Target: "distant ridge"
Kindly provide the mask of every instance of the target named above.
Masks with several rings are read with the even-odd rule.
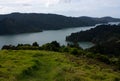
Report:
[[[44,30],[53,30],[67,28],[73,27],[88,26],[92,26],[96,24],[112,22],[119,22],[120,20],[119,18],[106,17],[98,18],[89,17],[85,16],[79,17],[68,17],[63,15],[53,14],[36,13],[12,13],[10,14],[0,15],[0,35],[13,34],[27,33],[34,32],[40,32]]]

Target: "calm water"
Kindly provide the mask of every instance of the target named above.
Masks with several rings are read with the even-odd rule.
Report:
[[[4,45],[8,45],[10,44],[15,45],[19,44],[23,43],[21,44],[27,44],[25,43],[30,44],[31,44],[36,41],[37,42],[41,45],[42,45],[49,42],[57,40],[55,41],[57,41],[62,45],[66,45],[67,43],[65,40],[66,36],[70,35],[71,33],[81,31],[81,30],[84,31],[94,27],[95,26],[92,26],[88,27],[84,27],[72,28],[57,30],[50,30],[37,33],[29,33],[25,34],[13,35],[0,36],[0,48]],[[84,48],[89,47],[94,44],[87,42],[81,42],[80,45]]]
[[[30,33],[26,34],[12,35],[0,36],[0,49],[3,45],[7,45],[12,44],[12,45],[23,44],[31,44],[36,41],[37,42],[41,45],[42,45],[49,42],[57,40],[55,41],[57,41],[62,45],[66,45],[67,43],[65,40],[66,36],[67,36],[74,32],[83,31],[96,27],[94,26],[90,26],[88,27],[84,27],[72,28],[57,30],[50,30],[37,33]],[[93,44],[89,42],[81,42],[79,43],[81,47],[85,49],[85,48],[89,48],[89,47],[93,46]],[[117,24],[120,22],[110,22],[112,23],[108,23],[111,24]]]

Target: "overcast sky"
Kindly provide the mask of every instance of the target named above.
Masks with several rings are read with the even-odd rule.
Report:
[[[120,0],[0,0],[0,14],[6,14],[14,12],[31,13],[53,13],[65,15],[70,16],[84,16],[101,17],[106,16],[119,17],[120,19]]]

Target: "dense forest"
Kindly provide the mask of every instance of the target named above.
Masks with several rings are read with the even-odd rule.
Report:
[[[26,14],[28,13],[11,13],[13,14],[1,15],[0,16],[0,35],[11,34],[27,33],[34,32],[40,32],[44,30],[54,30],[59,29],[72,27],[87,26],[93,26],[93,25],[102,23],[115,22],[120,21],[120,19],[109,17],[95,18],[83,16],[81,17],[69,17],[61,15],[53,14],[44,14],[30,13]]]
[[[96,45],[91,48],[87,50],[91,51],[95,53],[108,54],[111,56],[113,55],[120,56],[120,25],[100,25],[95,28],[90,29],[90,30],[78,32],[76,33],[72,33],[70,36],[66,37],[67,42],[68,41],[76,42],[85,41],[92,42]]]
[[[116,40],[120,39],[120,25],[100,25],[96,27],[86,31],[76,32],[78,33],[72,33],[70,36],[66,37],[66,40],[69,41],[78,41],[76,42],[83,41],[87,41],[95,43],[105,42],[109,41]]]

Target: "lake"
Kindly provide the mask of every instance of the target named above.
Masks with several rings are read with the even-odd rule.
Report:
[[[3,45],[7,45],[12,44],[12,45],[23,44],[31,44],[36,41],[37,42],[41,45],[45,44],[46,43],[52,42],[53,41],[57,41],[62,45],[67,45],[67,42],[65,40],[66,36],[67,36],[74,32],[83,31],[96,27],[94,26],[90,26],[86,27],[79,27],[71,28],[56,30],[51,30],[35,33],[20,34],[16,35],[10,35],[0,36],[0,49]],[[79,42],[79,44],[83,49],[88,48],[94,45],[90,42]],[[112,23],[113,25],[113,22]]]
[[[43,44],[51,42],[56,40],[57,41],[62,45],[66,45],[67,43],[65,40],[66,36],[67,36],[74,32],[83,31],[87,30],[91,28],[94,28],[94,26],[90,26],[88,27],[76,27],[78,28],[74,27],[76,28],[71,28],[56,30],[50,30],[41,32],[33,33],[22,34],[14,35],[10,35],[0,36],[0,49],[3,45],[7,45],[12,44],[12,45],[23,44],[31,44],[36,41],[37,42],[41,45],[43,45]],[[80,45],[84,48],[86,48],[92,45],[91,43],[85,42],[81,42]]]

